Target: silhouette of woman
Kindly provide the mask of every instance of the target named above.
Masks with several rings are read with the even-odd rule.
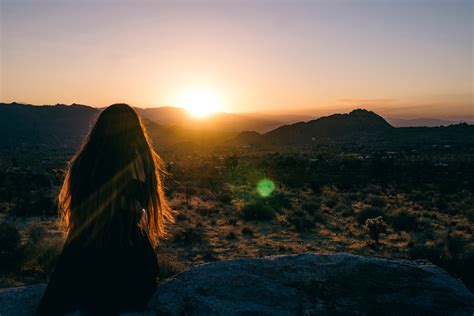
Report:
[[[173,221],[171,212],[165,199],[161,180],[162,162],[151,146],[145,130],[136,112],[127,104],[116,104],[109,107],[102,112],[92,130],[79,150],[70,162],[59,197],[59,204],[65,228],[66,242],[37,311],[37,315],[61,315],[79,310],[83,315],[116,315],[122,312],[142,311],[155,289],[155,281],[158,267],[154,249],[159,239],[164,235],[166,222]]]

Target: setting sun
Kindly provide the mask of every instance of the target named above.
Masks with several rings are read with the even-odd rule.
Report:
[[[178,106],[185,108],[188,112],[194,116],[199,117],[203,117],[211,114],[217,111],[221,108],[221,101],[217,94],[210,90],[204,89],[195,89],[186,91],[181,95],[178,101]]]

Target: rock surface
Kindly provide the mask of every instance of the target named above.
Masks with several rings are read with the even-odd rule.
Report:
[[[303,315],[326,314],[389,315],[412,314],[431,315],[474,315],[474,297],[461,282],[451,277],[443,270],[426,262],[418,261],[390,260],[346,254],[308,254],[269,257],[261,259],[240,259],[217,262],[196,267],[179,274],[160,283],[147,308],[147,315]],[[31,315],[44,290],[44,284],[21,288],[0,290],[0,316]]]

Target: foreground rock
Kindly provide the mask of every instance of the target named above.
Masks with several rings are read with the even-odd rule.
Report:
[[[474,297],[461,282],[451,277],[440,268],[425,262],[398,261],[343,254],[324,255],[320,254],[301,254],[301,255],[269,257],[262,259],[241,259],[217,262],[193,268],[161,283],[149,303],[146,314],[151,315],[304,315],[323,314],[373,314],[394,315],[405,314],[472,315],[474,311]],[[0,291],[0,315],[30,315],[41,296],[44,285]]]

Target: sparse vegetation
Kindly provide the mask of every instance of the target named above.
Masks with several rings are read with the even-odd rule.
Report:
[[[251,220],[266,221],[274,219],[276,215],[276,211],[271,207],[262,202],[254,202],[256,203],[251,203],[244,206],[241,210],[242,217],[246,220]]]
[[[418,229],[418,221],[417,217],[412,214],[409,214],[407,210],[405,209],[400,209],[402,210],[398,210],[391,215],[390,214],[389,221],[391,226],[395,229],[399,231],[413,231],[417,229]]]
[[[158,251],[162,279],[193,265],[218,260],[240,257],[258,257],[282,253],[347,251],[358,254],[395,258],[428,259],[464,281],[472,290],[472,261],[474,209],[474,183],[467,170],[474,170],[474,149],[453,144],[448,150],[441,146],[423,145],[411,147],[405,144],[402,150],[392,144],[369,144],[319,146],[295,150],[278,148],[278,152],[261,151],[257,148],[205,150],[199,147],[178,153],[170,152],[161,154],[170,169],[166,182],[168,198],[173,208],[178,211],[175,224],[168,226],[169,236],[160,243]],[[44,156],[52,162],[47,168],[32,157],[18,157],[14,165],[0,149],[0,245],[6,249],[2,251],[0,286],[11,286],[46,281],[61,248],[63,237],[55,223],[57,210],[53,204],[51,213],[43,212],[46,197],[54,201],[65,167],[64,163],[73,152],[60,153],[46,150]],[[274,191],[265,197],[258,193],[255,186],[263,177],[273,181]],[[452,178],[461,183],[456,191],[441,188],[440,183],[446,181],[453,185]],[[389,228],[383,229],[384,225],[368,224],[380,216]],[[433,165],[442,160],[449,165],[440,171]],[[405,154],[395,156],[391,151]],[[49,179],[53,182],[54,187],[49,187]],[[8,157],[16,155],[11,151]]]
[[[385,218],[385,213],[379,209],[372,207],[364,207],[357,215],[357,220],[360,225],[365,224],[367,220],[367,219],[371,219],[379,217]]]

